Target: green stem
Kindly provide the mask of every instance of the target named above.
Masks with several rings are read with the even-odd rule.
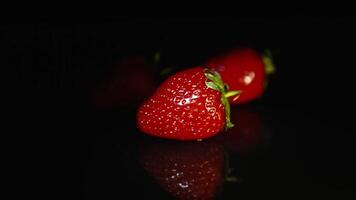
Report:
[[[230,117],[231,112],[230,105],[228,98],[230,97],[238,95],[242,92],[240,91],[228,91],[228,85],[224,83],[219,73],[214,70],[210,69],[205,69],[205,75],[207,79],[206,84],[207,87],[220,92],[221,94],[221,103],[223,104],[225,111],[226,123],[225,130],[226,130],[233,127],[235,125],[231,122]]]

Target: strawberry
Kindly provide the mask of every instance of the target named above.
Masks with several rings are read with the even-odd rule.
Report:
[[[131,105],[140,104],[148,97],[153,93],[156,87],[156,84],[154,78],[154,74],[148,69],[151,67],[148,63],[145,57],[141,55],[134,56],[129,56],[122,59],[114,65],[112,69],[96,87],[92,90],[91,95],[91,100],[94,106],[98,108],[111,108],[122,107]]]
[[[266,80],[266,75],[274,72],[274,68],[271,57],[271,53],[268,51],[262,55],[258,53],[258,52],[251,48],[237,48],[223,55],[212,58],[206,62],[206,66],[208,66],[214,69],[220,73],[222,78],[229,86],[231,90],[243,90],[239,98],[229,98],[230,104],[236,104],[245,103],[255,99],[261,96],[265,90]]]
[[[227,86],[223,83],[219,74],[213,70],[205,69],[201,67],[195,67],[176,73],[163,82],[151,98],[146,101],[139,109],[137,115],[137,123],[140,130],[152,136],[160,137],[179,140],[199,140],[210,137],[216,134],[225,127],[228,128],[234,127],[230,120],[230,106],[228,102],[227,97],[239,94],[239,91],[227,91]]]
[[[172,196],[177,199],[212,199],[217,195],[218,191],[224,180],[224,151],[223,146],[216,142],[211,140],[195,143],[184,143],[173,141],[158,141],[141,146],[139,152],[138,161],[144,170],[166,191]]]

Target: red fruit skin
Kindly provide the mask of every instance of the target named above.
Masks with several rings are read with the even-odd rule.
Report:
[[[98,85],[92,90],[91,95],[91,101],[95,107],[100,108],[114,108],[140,104],[151,95],[152,95],[156,87],[153,73],[149,69],[150,66],[148,65],[144,56],[139,55],[137,56],[130,56],[120,60]]]
[[[242,155],[247,155],[247,154],[255,151],[256,149],[262,142],[264,127],[263,122],[261,118],[258,113],[250,109],[238,107],[231,110],[231,115],[232,119],[236,124],[234,127],[223,133],[218,136],[218,140],[223,144],[229,152]]]
[[[234,97],[230,97],[229,100],[231,104],[239,104],[246,103],[259,97],[263,94],[265,87],[264,88],[265,80],[265,66],[263,62],[262,57],[259,53],[254,50],[250,48],[238,48],[240,49],[235,49],[225,54],[211,59],[206,62],[206,66],[214,69],[219,72],[222,77],[223,81],[228,84],[230,90],[241,90],[242,92],[238,98],[234,100]]]
[[[200,67],[195,67],[180,72],[170,77],[162,83],[153,96],[144,103],[139,109],[137,115],[137,124],[140,130],[152,136],[180,140],[198,140],[208,138],[215,135],[225,127],[225,112],[224,107],[221,102],[221,93],[215,90],[208,88],[205,84],[206,78],[204,74],[204,68]]]
[[[139,151],[138,161],[145,171],[166,191],[175,198],[180,199],[214,199],[218,192],[219,188],[223,184],[224,160],[224,147],[215,141],[208,140],[203,142],[193,143],[185,143],[169,141],[157,141],[153,143],[142,145]]]

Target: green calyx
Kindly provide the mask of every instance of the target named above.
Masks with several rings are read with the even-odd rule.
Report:
[[[242,93],[240,92],[242,91],[229,91],[229,89],[228,85],[224,83],[219,73],[212,69],[205,69],[204,73],[207,79],[205,83],[207,87],[220,92],[221,94],[221,102],[225,108],[226,126],[225,128],[226,130],[233,127],[235,125],[231,122],[230,117],[231,110],[230,108],[230,104],[228,100],[228,98],[233,96],[237,96]]]
[[[272,54],[270,50],[267,49],[262,55],[262,60],[265,66],[265,73],[269,75],[270,74],[274,74],[275,72],[275,66],[273,60]]]

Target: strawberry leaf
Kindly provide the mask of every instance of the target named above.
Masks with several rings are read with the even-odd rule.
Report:
[[[204,73],[207,79],[205,83],[207,87],[220,92],[221,94],[221,103],[223,104],[225,111],[225,117],[226,117],[225,121],[226,125],[225,129],[231,128],[235,125],[231,122],[230,117],[230,105],[228,99],[230,97],[238,95],[242,92],[240,91],[228,91],[229,88],[227,84],[224,83],[220,75],[217,71],[210,69],[205,69]]]
[[[223,95],[227,98],[241,94],[242,93],[239,89],[239,91],[229,91]]]
[[[205,83],[207,87],[212,89],[215,90],[220,91],[220,88],[213,82],[207,82]]]

